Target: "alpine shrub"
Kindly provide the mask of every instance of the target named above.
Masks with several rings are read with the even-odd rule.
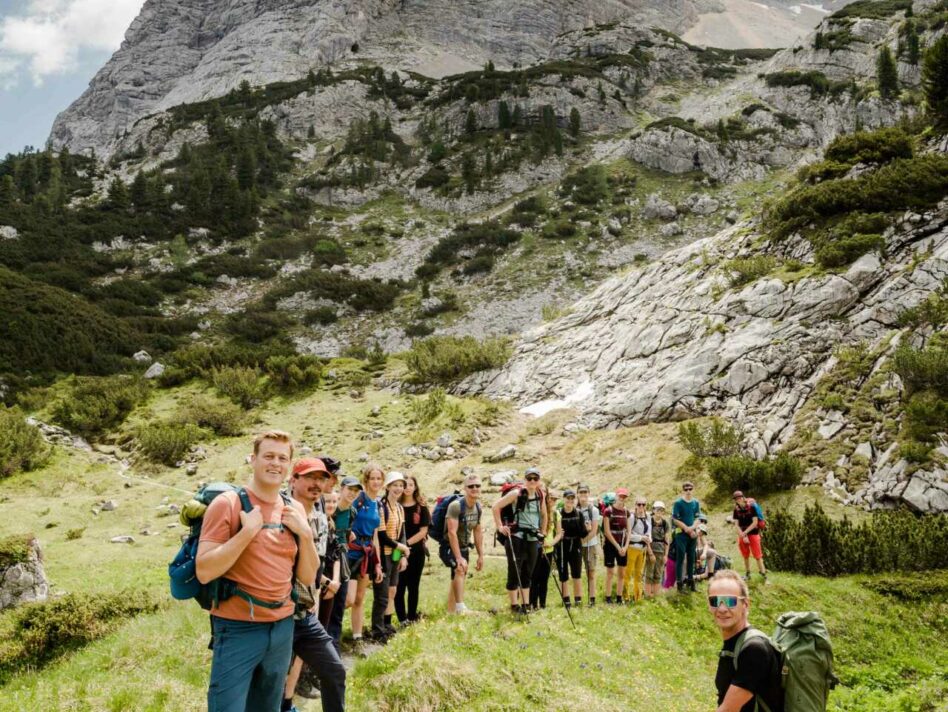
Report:
[[[229,401],[217,400],[206,397],[202,397],[193,401],[178,415],[181,422],[191,423],[211,431],[216,435],[224,437],[236,436],[242,434],[244,417],[242,410],[235,404]]]
[[[677,437],[682,446],[698,458],[734,456],[740,453],[742,440],[740,432],[731,424],[719,418],[713,418],[702,423],[694,421],[687,421],[679,424]]]
[[[190,423],[184,423],[176,421],[146,423],[137,430],[137,439],[140,452],[150,461],[170,466],[174,466],[183,459],[193,445],[197,443],[205,433],[202,429]]]
[[[923,349],[918,349],[905,345],[898,348],[894,357],[894,369],[902,379],[909,393],[926,390],[930,390],[943,398],[948,398],[948,338],[940,339],[936,337]]]
[[[778,263],[777,259],[770,255],[755,255],[750,257],[732,259],[725,262],[722,267],[730,273],[730,283],[732,287],[748,284],[768,274],[775,269]]]
[[[236,366],[219,368],[212,371],[211,379],[214,386],[221,395],[230,399],[247,410],[262,402],[265,398],[265,388],[256,369],[251,367]]]
[[[858,131],[852,134],[841,135],[832,141],[825,152],[825,159],[851,165],[858,163],[867,163],[884,164],[896,158],[910,158],[914,155],[911,138],[901,128],[883,128],[873,131]]]
[[[944,552],[948,546],[948,517],[937,515],[918,516],[906,511],[878,511],[857,525],[845,516],[840,520],[832,520],[819,505],[807,506],[799,519],[784,511],[771,512],[768,521],[767,536],[762,539],[767,564],[771,569],[821,576],[898,571],[927,571],[944,568]]]
[[[448,383],[459,380],[475,372],[500,367],[510,356],[510,347],[508,341],[502,338],[491,338],[479,343],[474,337],[434,336],[414,343],[406,357],[411,381],[423,383]]]
[[[0,432],[4,433],[0,441],[0,479],[7,477],[20,471],[28,471],[38,468],[46,462],[50,450],[38,428],[26,422],[26,416],[19,407],[6,408],[0,405]]]
[[[745,456],[734,455],[709,459],[707,463],[709,474],[719,491],[727,493],[738,489],[761,493],[790,489],[799,483],[802,477],[802,468],[799,461],[783,453],[772,460],[759,461]]]
[[[849,237],[826,243],[817,248],[815,255],[817,262],[825,268],[831,268],[844,266],[850,264],[863,255],[870,252],[882,249],[886,243],[881,235],[863,234],[856,234]]]
[[[98,435],[121,424],[133,409],[147,398],[149,387],[144,381],[128,376],[118,375],[104,378],[88,377],[72,377],[66,392],[52,407],[52,416],[54,421],[65,428],[85,437]]]
[[[275,356],[268,358],[264,365],[264,371],[267,375],[270,383],[275,389],[285,393],[291,393],[314,388],[318,385],[322,374],[322,365],[317,357],[303,355],[293,356]]]

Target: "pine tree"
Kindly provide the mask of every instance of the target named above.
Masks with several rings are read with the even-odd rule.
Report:
[[[248,145],[245,145],[238,156],[236,169],[236,173],[238,184],[241,190],[248,190],[256,184],[257,176],[257,168],[256,159],[252,150]]]
[[[492,60],[488,60],[488,61],[485,66],[484,71],[486,74],[490,74],[494,73],[495,69],[494,62],[493,64]]]
[[[0,209],[1,209],[11,206],[14,202],[16,198],[16,189],[11,175],[5,175],[0,178]]]
[[[728,131],[727,126],[723,119],[719,119],[716,132],[719,138],[723,142],[727,142],[729,139],[729,135]]]
[[[891,52],[888,46],[883,46],[879,53],[877,61],[877,81],[880,93],[883,99],[888,100],[895,98],[899,94],[897,69]]]
[[[569,127],[570,135],[574,138],[578,138],[581,128],[581,118],[580,113],[575,106],[571,110],[569,120]]]
[[[463,155],[461,166],[461,173],[467,192],[471,193],[475,192],[477,185],[477,169],[472,153],[468,152]]]
[[[909,64],[918,65],[920,57],[920,46],[918,33],[914,21],[910,20],[907,22],[905,39],[906,49],[906,58]]]
[[[109,187],[107,200],[110,206],[117,210],[124,210],[129,208],[130,202],[128,191],[124,182],[119,177],[114,177]]]
[[[522,111],[520,105],[515,105],[513,112],[512,119],[511,123],[513,128],[517,128],[521,126],[523,122]]]
[[[948,35],[944,35],[925,52],[922,66],[922,83],[926,96],[929,111],[937,128],[944,130],[948,129]]]
[[[506,101],[501,100],[498,105],[498,127],[503,130],[511,129],[512,124],[512,119],[509,107]]]
[[[316,136],[315,128],[313,124],[310,124],[307,131],[307,138],[310,139],[314,139]]]
[[[241,102],[245,104],[249,103],[252,98],[252,89],[249,81],[245,79],[240,82],[238,89],[238,97]]]
[[[815,34],[813,48],[816,50],[820,50],[825,49],[825,42],[823,32],[819,31]]]
[[[642,92],[642,83],[640,77],[637,75],[634,82],[632,92],[633,96],[637,98],[637,97],[641,96]]]
[[[599,104],[604,106],[606,99],[606,94],[601,82],[600,81],[597,86],[598,98]]]
[[[492,146],[488,145],[485,150],[484,168],[483,170],[484,176],[489,178],[494,172],[493,155],[493,150]]]
[[[130,198],[132,203],[136,209],[146,209],[148,206],[148,196],[149,194],[148,183],[143,171],[138,171],[131,186],[130,193]]]
[[[478,130],[478,126],[476,116],[473,109],[469,109],[466,116],[465,127],[465,132],[468,134],[473,134]]]

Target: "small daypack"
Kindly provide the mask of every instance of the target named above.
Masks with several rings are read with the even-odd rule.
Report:
[[[525,509],[528,499],[528,493],[525,484],[522,482],[505,483],[501,488],[501,498],[505,497],[513,490],[518,490],[518,496],[515,502],[504,506],[500,511],[501,523],[513,530],[517,528],[517,515]],[[507,541],[507,537],[500,533],[495,533],[495,540],[502,545],[506,545]],[[542,489],[538,489],[539,499],[541,508],[545,503],[545,494]]]
[[[721,656],[733,656],[735,672],[738,665],[738,657],[748,637],[763,638],[779,652],[781,659],[781,683],[784,693],[784,712],[826,712],[830,690],[839,682],[833,671],[833,651],[828,631],[819,613],[811,612],[788,612],[779,616],[773,638],[754,628],[748,628],[739,638],[732,653],[721,652]],[[761,700],[755,698],[755,710],[770,712],[768,706]]]
[[[460,525],[464,524],[466,505],[464,497],[458,490],[450,494],[437,497],[435,508],[432,512],[428,532],[428,536],[440,543],[446,542],[446,516],[448,508],[454,501],[460,500]],[[479,502],[475,504],[479,518],[481,514],[481,506]]]
[[[760,505],[752,498],[747,498],[747,503],[754,513],[758,520],[757,525],[758,534],[762,532],[766,529],[767,525],[766,519],[763,511]]]
[[[191,529],[168,568],[172,598],[180,600],[195,599],[203,609],[208,610],[235,595],[246,599],[252,608],[256,605],[273,609],[282,607],[287,601],[272,602],[262,601],[240,590],[236,583],[222,577],[204,584],[199,581],[196,574],[196,559],[204,516],[207,508],[214,499],[227,492],[235,492],[240,500],[242,512],[250,513],[253,507],[246,489],[229,483],[218,482],[208,484],[200,489],[182,510],[181,521]],[[285,493],[280,492],[285,506],[290,506],[290,499]],[[299,543],[297,539],[297,559],[294,563],[294,580],[298,559]],[[297,594],[294,587],[291,597],[295,602]]]
[[[577,508],[573,513],[567,516],[561,510],[560,516],[565,538],[576,539],[582,539],[586,537],[589,532],[586,529],[586,516],[581,509]]]

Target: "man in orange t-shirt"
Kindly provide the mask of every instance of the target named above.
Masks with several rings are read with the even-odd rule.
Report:
[[[237,493],[226,493],[214,499],[205,513],[196,561],[197,577],[203,584],[222,577],[237,585],[236,593],[211,609],[213,637],[213,657],[208,698],[208,712],[279,712],[281,704],[284,680],[290,664],[294,627],[293,615],[295,607],[291,597],[295,561],[297,577],[304,582],[314,582],[318,564],[318,556],[304,510],[298,502],[285,503],[280,492],[293,456],[292,439],[286,432],[272,430],[256,436],[252,457],[253,479],[245,488],[253,511],[244,512]]]

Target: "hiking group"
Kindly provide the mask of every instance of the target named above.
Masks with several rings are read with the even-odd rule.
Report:
[[[194,598],[210,612],[212,661],[207,699],[209,712],[271,712],[295,710],[293,701],[305,665],[326,710],[345,710],[346,671],[339,653],[345,613],[348,609],[353,648],[359,653],[365,639],[384,644],[396,633],[393,616],[404,626],[420,620],[419,591],[430,539],[438,545],[438,558],[450,572],[447,613],[466,614],[465,580],[485,565],[480,477],[471,473],[463,479],[463,489],[439,498],[430,509],[416,478],[369,463],[358,478],[341,474],[339,461],[326,455],[295,460],[291,435],[274,429],[256,436],[251,456],[252,480],[243,487],[219,483],[204,486],[181,511],[191,533],[169,567],[172,593],[178,599]],[[685,482],[667,520],[664,503],[635,497],[633,509],[627,509],[628,491],[622,487],[594,502],[586,485],[560,492],[542,486],[539,469],[530,467],[522,482],[505,485],[491,509],[497,537],[507,556],[506,590],[511,610],[519,616],[545,606],[551,576],[567,610],[582,603],[582,573],[585,569],[589,606],[596,604],[596,571],[601,540],[605,567],[605,603],[635,602],[676,586],[679,593],[696,591],[696,582],[711,577],[709,605],[726,641],[717,676],[720,710],[785,709],[767,685],[781,684],[780,650],[761,634],[747,635],[749,558],[755,558],[760,575],[766,577],[759,539],[766,522],[758,503],[735,491],[732,518],[746,570],[744,579],[729,569],[729,561],[715,550],[691,482]],[[368,589],[373,591],[367,631],[365,608]]]

